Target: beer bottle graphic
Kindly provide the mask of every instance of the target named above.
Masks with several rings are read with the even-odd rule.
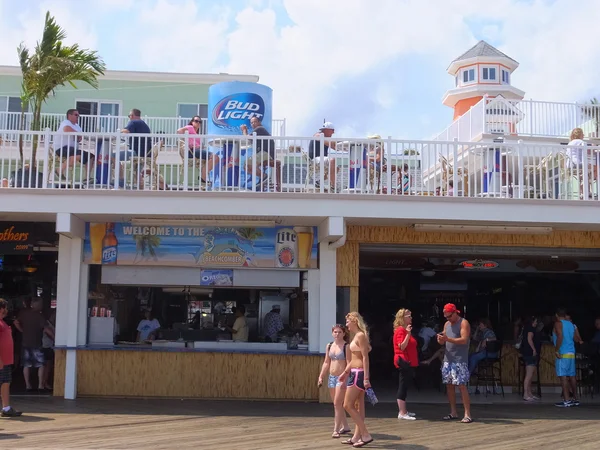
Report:
[[[298,268],[298,252],[297,235],[293,228],[284,228],[279,230],[276,234],[275,251],[276,255],[276,267],[287,268]]]
[[[102,265],[117,265],[118,247],[118,242],[117,238],[115,234],[115,223],[107,223],[106,232],[102,242]]]

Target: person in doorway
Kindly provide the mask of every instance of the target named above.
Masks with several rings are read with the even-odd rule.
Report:
[[[600,345],[600,317],[597,317],[595,320],[595,325],[596,331],[591,341],[592,343]]]
[[[421,349],[422,353],[427,353],[429,349],[429,345],[431,341],[431,339],[436,337],[438,335],[434,329],[434,325],[431,320],[428,320],[426,324],[419,330],[418,335],[419,338],[423,339],[423,345]]]
[[[471,423],[470,399],[467,387],[469,381],[468,354],[471,331],[469,321],[459,316],[460,312],[453,303],[448,303],[443,307],[443,312],[446,322],[442,333],[438,334],[437,340],[440,345],[445,345],[444,359],[441,370],[442,374],[442,381],[446,386],[447,394],[451,410],[449,414],[443,417],[443,420],[454,420],[458,418],[456,403],[456,397],[455,386],[459,387],[465,411],[462,423]]]
[[[554,325],[553,342],[555,346],[555,353],[556,357],[555,364],[556,373],[561,383],[563,394],[563,401],[554,404],[558,407],[566,407],[579,406],[579,402],[575,397],[577,391],[576,386],[576,372],[575,349],[575,327],[570,321],[566,319],[567,314],[563,308],[559,308],[556,313],[556,321]]]
[[[525,321],[520,348],[519,347],[525,366],[525,373],[523,389],[524,395],[522,400],[529,402],[539,400],[539,397],[533,395],[531,386],[534,372],[539,362],[541,350],[541,337],[538,328],[539,319],[534,316]]]
[[[280,305],[273,305],[272,310],[264,316],[265,338],[266,342],[277,342],[278,333],[284,329],[283,321],[280,314],[281,310]]]
[[[249,331],[245,316],[245,307],[242,305],[232,308],[236,319],[235,320],[232,327],[225,327],[228,331],[232,333],[232,340],[235,342],[248,342],[248,337]]]
[[[51,382],[54,366],[54,350],[55,334],[56,313],[53,311],[46,323],[42,340],[42,350],[44,354],[45,363],[44,374],[44,379],[43,383],[44,389],[49,391],[54,389]]]
[[[479,338],[479,341],[477,345],[476,351],[469,356],[469,373],[471,377],[480,362],[487,358],[498,358],[498,352],[487,352],[486,348],[489,341],[494,341],[497,339],[492,327],[491,322],[486,318],[479,320],[477,328],[478,328],[477,334]]]
[[[160,328],[160,324],[158,320],[154,318],[151,310],[147,308],[144,312],[145,318],[138,323],[137,332],[138,330],[137,341],[141,342],[149,340],[154,340]]]
[[[348,334],[344,325],[337,324],[332,327],[332,335],[334,340],[327,345],[324,362],[318,380],[318,386],[322,387],[325,374],[328,373],[328,385],[330,396],[334,406],[334,428],[332,438],[339,438],[343,434],[351,433],[348,423],[343,405],[346,389],[346,384],[339,382],[339,377],[344,371],[350,361],[350,352],[345,351],[348,344]]]
[[[15,326],[22,334],[22,363],[24,376],[26,385],[26,389],[30,392],[34,390],[31,381],[31,368],[38,368],[38,391],[44,391],[44,368],[45,360],[42,348],[42,340],[44,332],[53,333],[46,325],[46,320],[42,314],[43,303],[42,299],[36,298],[31,302],[31,308],[21,310],[19,313],[15,322]]]
[[[394,349],[394,365],[398,369],[399,377],[397,396],[397,401],[399,410],[398,419],[407,420],[415,420],[415,414],[407,412],[406,400],[408,389],[412,384],[414,380],[414,368],[419,366],[418,359],[417,341],[412,335],[412,313],[407,309],[402,308],[396,314],[394,324],[393,349]]]
[[[14,358],[14,345],[12,335],[12,329],[4,320],[8,313],[8,302],[4,299],[0,297],[0,394],[2,402],[2,417],[18,417],[23,414],[19,411],[15,410],[10,404],[10,384],[12,381],[12,377]]]
[[[349,345],[351,356],[350,361],[338,380],[342,383],[347,382],[347,388],[344,400],[344,409],[348,412],[355,424],[355,430],[352,438],[341,442],[357,448],[363,447],[374,441],[365,424],[365,390],[371,387],[370,374],[369,353],[371,349],[367,327],[361,315],[357,312],[350,312],[346,317],[346,327],[353,337]]]

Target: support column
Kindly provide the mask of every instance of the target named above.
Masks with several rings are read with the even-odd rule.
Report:
[[[74,348],[87,342],[87,295],[89,266],[82,264],[84,230],[85,226],[81,220],[69,214],[57,214],[57,233],[59,233],[58,268],[57,283],[57,309],[55,342],[57,346],[65,346],[72,349],[66,350],[64,398],[69,399],[75,399],[77,394],[77,354]]]
[[[337,307],[336,296],[336,249],[329,249],[329,242],[325,241],[319,243],[319,255],[320,259],[319,264],[320,270],[319,297],[320,297],[319,312],[319,349],[324,352],[326,345],[332,340],[331,328],[336,322],[336,311]]]
[[[319,316],[320,312],[320,275],[319,270],[313,269],[308,271],[307,279],[308,289],[308,331],[309,351],[314,352],[318,352],[320,349],[319,333],[320,335],[320,320]]]

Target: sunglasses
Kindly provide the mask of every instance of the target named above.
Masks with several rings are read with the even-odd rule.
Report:
[[[453,316],[455,313],[456,312],[453,312],[447,315],[445,313],[444,316],[445,318],[449,318]]]
[[[196,123],[200,123],[200,120],[194,120],[191,122]]]

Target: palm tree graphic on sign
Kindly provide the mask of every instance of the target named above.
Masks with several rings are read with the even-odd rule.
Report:
[[[155,261],[159,260],[156,251],[156,250],[160,245],[160,237],[156,236],[136,234],[133,237],[136,244],[136,255],[134,259],[134,263],[140,260],[147,259],[150,257]]]

